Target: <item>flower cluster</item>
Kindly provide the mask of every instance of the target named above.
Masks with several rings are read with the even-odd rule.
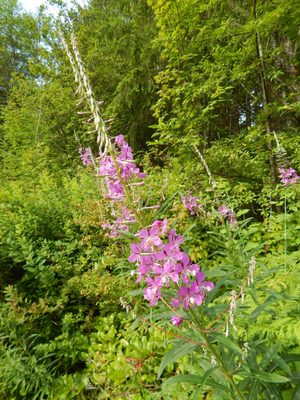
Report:
[[[84,149],[80,148],[79,151],[82,162],[84,166],[88,166],[88,165],[92,164],[92,153],[90,148],[86,148]]]
[[[204,273],[200,271],[199,265],[192,263],[187,254],[180,249],[183,240],[182,236],[176,234],[174,229],[169,230],[167,220],[157,220],[147,229],[143,229],[138,232],[137,237],[141,240],[136,244],[131,244],[131,253],[128,259],[129,262],[136,263],[138,267],[137,273],[138,277],[136,282],[140,282],[144,280],[147,286],[144,290],[144,296],[151,306],[155,306],[162,297],[162,288],[176,288],[175,297],[171,300],[170,304],[172,308],[178,308],[182,305],[185,310],[191,307],[200,306],[204,299],[207,292],[213,289],[214,285],[212,282],[205,281]],[[182,317],[174,316],[171,322],[178,327],[182,321]]]
[[[196,196],[190,195],[186,196],[182,196],[182,203],[185,208],[189,211],[191,215],[195,215],[198,208],[202,206],[198,204],[199,199]]]
[[[131,148],[125,140],[123,135],[118,135],[115,139],[115,143],[118,149],[115,157],[106,155],[101,157],[97,174],[99,176],[104,177],[105,184],[107,192],[106,197],[113,201],[124,201],[125,197],[125,192],[123,182],[128,183],[132,177],[143,179],[146,175],[146,174],[140,172],[139,168],[135,165]]]
[[[218,208],[218,210],[221,215],[222,216],[228,219],[231,225],[236,225],[237,223],[237,221],[232,210],[229,209],[226,205],[222,205],[222,206]]]
[[[125,204],[125,190],[124,185],[129,183],[134,178],[143,179],[146,175],[135,165],[131,148],[125,140],[124,135],[118,135],[115,139],[116,148],[113,156],[111,155],[105,155],[100,158],[97,175],[103,177],[106,190],[105,197],[114,203],[118,203],[120,205],[111,211],[114,219],[111,223],[104,223],[101,228],[110,230],[109,236],[115,238],[119,236],[121,232],[129,231],[129,224],[137,221],[133,213],[129,210]],[[134,184],[143,184],[143,181],[141,181]]]
[[[295,169],[291,168],[292,167],[288,168],[287,169],[281,166],[280,168],[279,166],[279,172],[281,180],[284,186],[295,185],[300,178]]]

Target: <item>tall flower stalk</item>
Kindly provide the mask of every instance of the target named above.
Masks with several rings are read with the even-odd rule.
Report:
[[[95,99],[90,82],[86,73],[78,48],[76,40],[74,33],[71,33],[71,44],[73,52],[71,51],[63,34],[60,29],[60,36],[71,65],[76,83],[78,84],[78,91],[81,97],[79,104],[84,100],[85,100],[90,110],[90,111],[97,136],[97,142],[99,146],[99,151],[101,155],[105,155],[111,148],[111,142],[108,135],[108,129],[106,125],[105,120],[101,118],[98,103]]]

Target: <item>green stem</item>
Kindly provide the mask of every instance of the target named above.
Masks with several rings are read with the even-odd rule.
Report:
[[[287,255],[287,222],[286,218],[287,214],[287,206],[286,193],[285,191],[284,204],[284,237],[285,255],[285,262],[284,260],[285,266],[285,270],[287,267],[287,259],[286,261]]]
[[[202,327],[201,327],[199,319],[196,314],[191,308],[190,312],[194,318],[195,321],[198,326],[201,330],[201,334],[203,338],[207,345],[208,349],[215,358],[218,364],[218,366],[220,370],[223,374],[226,379],[232,387],[236,393],[236,394],[240,400],[245,400],[244,396],[238,387],[235,383],[233,378],[231,374],[227,371],[222,360],[222,359],[211,343],[208,335]]]

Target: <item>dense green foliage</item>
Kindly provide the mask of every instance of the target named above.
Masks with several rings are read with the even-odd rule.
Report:
[[[104,119],[109,120],[111,136],[123,132],[134,149],[147,177],[139,192],[142,204],[159,204],[159,209],[149,212],[145,225],[165,217],[185,239],[183,247],[193,262],[198,262],[206,275],[217,286],[195,312],[198,330],[188,320],[178,328],[169,324],[170,310],[163,304],[151,309],[145,303],[131,273],[132,266],[127,260],[133,235],[113,240],[100,227],[109,218],[110,206],[101,191],[101,184],[90,167],[84,169],[79,158],[78,148],[89,146],[97,152],[96,137],[77,91],[71,67],[63,48],[54,19],[43,10],[34,16],[23,12],[15,0],[4,0],[0,5],[0,295],[0,400],[39,399],[192,399],[233,400],[238,398],[202,341],[205,334],[247,400],[273,399],[296,400],[300,397],[299,267],[300,185],[283,187],[278,172],[280,164],[300,170],[299,136],[300,100],[299,6],[289,0],[264,1],[188,0],[91,0],[87,7],[71,11],[63,29],[68,35],[72,21],[81,54],[87,70]],[[191,216],[182,204],[181,196],[191,193],[202,203],[196,215]],[[241,287],[244,294],[237,299],[234,323],[225,337],[233,289],[240,295]],[[239,224],[232,226],[221,216],[217,209],[225,203],[235,212]],[[252,256],[256,261],[253,284],[247,284]]]

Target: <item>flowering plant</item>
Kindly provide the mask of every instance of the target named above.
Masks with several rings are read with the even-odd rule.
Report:
[[[162,288],[166,288],[175,287],[176,292],[175,296],[170,302],[170,306],[177,310],[181,305],[186,311],[189,307],[200,306],[207,293],[214,288],[214,283],[205,281],[204,277],[204,273],[200,271],[199,265],[193,264],[186,253],[180,250],[180,246],[183,241],[183,237],[176,234],[174,229],[170,230],[165,243],[163,240],[166,236],[168,228],[168,223],[166,219],[163,221],[155,221],[149,229],[143,229],[136,235],[141,239],[139,243],[131,245],[131,253],[128,259],[131,262],[135,262],[138,266],[138,275],[137,282],[146,281],[147,287],[144,291],[144,296],[151,306],[156,305],[159,299],[162,298]],[[171,319],[173,324],[179,326],[183,320],[182,317],[174,315]]]
[[[108,137],[105,122],[100,118],[99,111],[82,64],[74,39],[72,43],[76,61],[64,41],[80,90],[88,102],[93,118],[95,130],[98,134],[99,156],[96,163],[89,149],[79,151],[85,166],[92,164],[96,167],[96,175],[102,179],[104,184],[104,196],[110,203],[112,220],[104,223],[102,227],[109,230],[110,237],[119,239],[133,227],[132,233],[138,230],[130,244],[129,262],[137,265],[137,283],[143,282],[146,286],[142,292],[150,307],[159,307],[162,303],[171,313],[172,329],[178,329],[180,335],[169,332],[178,339],[174,347],[162,360],[158,373],[159,378],[166,366],[181,356],[200,349],[204,352],[197,360],[203,371],[202,376],[190,374],[170,377],[167,382],[186,382],[195,383],[201,387],[205,384],[223,394],[221,398],[242,400],[258,398],[260,391],[276,393],[273,383],[288,383],[293,379],[288,364],[274,351],[270,352],[259,340],[253,339],[248,343],[248,321],[241,327],[236,321],[238,315],[242,314],[255,324],[258,316],[267,305],[258,303],[256,293],[252,289],[256,264],[255,251],[247,250],[242,237],[243,233],[232,211],[224,204],[219,209],[219,213],[238,229],[227,229],[224,236],[219,230],[219,248],[225,247],[222,253],[223,258],[226,262],[222,272],[219,267],[211,269],[205,273],[210,278],[217,278],[216,283],[206,279],[205,275],[198,264],[193,262],[187,253],[183,250],[184,240],[169,223],[166,219],[156,219],[150,223],[145,223],[149,218],[143,212],[150,208],[157,209],[158,205],[139,208],[139,201],[134,191],[137,186],[142,186],[145,175],[134,163],[132,151],[123,135],[116,136],[114,142]],[[182,198],[183,205],[190,211],[191,215],[197,215],[198,198],[192,195]],[[299,178],[293,169],[280,171],[284,184],[295,184]],[[273,370],[286,364],[285,370],[288,376],[277,375]],[[268,354],[268,359],[261,361],[261,354]],[[250,237],[246,231],[245,238]]]

